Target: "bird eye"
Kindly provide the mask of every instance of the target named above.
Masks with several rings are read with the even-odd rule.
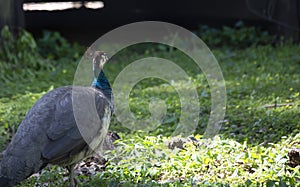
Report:
[[[100,65],[101,57],[99,56],[95,56],[93,61],[96,65]]]

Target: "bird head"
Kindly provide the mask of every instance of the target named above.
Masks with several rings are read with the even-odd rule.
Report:
[[[104,65],[108,60],[109,59],[106,53],[102,51],[95,51],[93,54],[93,67],[94,77],[98,77],[98,76],[103,68]]]

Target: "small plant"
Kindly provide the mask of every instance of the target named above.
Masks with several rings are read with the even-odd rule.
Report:
[[[234,27],[229,27],[225,26],[221,29],[217,29],[206,26],[207,25],[200,26],[199,30],[196,31],[196,34],[211,48],[224,48],[243,49],[251,46],[255,46],[271,44],[275,44],[277,36],[271,35],[266,31],[262,31],[264,30],[254,27],[246,27],[243,22],[239,21],[235,25]]]
[[[51,60],[58,60],[63,58],[71,60],[76,60],[81,57],[84,51],[84,47],[83,47],[76,43],[71,43],[69,42],[57,32],[45,31],[44,30],[42,38],[39,38],[37,41],[39,53],[45,58]]]
[[[118,74],[129,63],[146,56],[155,56],[171,60],[184,69],[197,90],[201,109],[197,128],[194,135],[198,143],[186,142],[182,148],[170,149],[166,143],[171,140],[170,136],[180,117],[180,99],[175,89],[165,81],[154,79],[146,79],[138,83],[131,91],[129,104],[132,112],[137,118],[142,119],[148,118],[150,114],[148,107],[151,101],[158,98],[165,101],[167,108],[167,113],[161,126],[151,132],[132,131],[121,124],[113,116],[110,130],[116,130],[122,139],[117,141],[118,149],[104,154],[108,161],[105,170],[94,176],[79,176],[82,186],[234,186],[296,186],[300,182],[299,167],[292,168],[287,165],[287,151],[294,147],[299,148],[300,136],[299,132],[300,122],[299,118],[300,94],[299,88],[300,80],[300,58],[299,53],[300,45],[286,43],[281,45],[273,45],[274,37],[256,28],[248,28],[239,23],[233,28],[225,27],[220,30],[203,27],[197,32],[213,51],[218,60],[226,82],[227,98],[226,117],[218,136],[211,140],[203,139],[202,135],[209,119],[211,102],[210,91],[205,75],[198,71],[188,57],[176,49],[169,50],[168,46],[158,46],[151,51],[145,43],[141,48],[137,45],[127,49],[113,57],[112,62],[105,67],[109,73],[108,77],[112,83]],[[57,33],[45,32],[44,36],[36,42],[29,32],[23,31],[17,36],[12,36],[7,27],[2,30],[0,52],[0,85],[2,89],[0,93],[0,147],[4,148],[28,110],[36,100],[48,91],[59,86],[72,84],[73,79],[77,64],[77,54],[81,54],[81,47],[75,47]],[[64,172],[61,168],[49,167],[38,176],[34,176],[23,182],[20,186],[44,185],[53,186],[66,186]],[[47,172],[51,170],[56,172]]]
[[[53,66],[49,63],[45,63],[42,59],[38,52],[37,44],[31,34],[24,30],[21,30],[17,36],[13,36],[6,25],[1,31],[0,40],[1,45],[0,46],[0,69],[1,73],[0,76],[0,80],[4,81],[25,78],[25,79],[35,75],[36,73],[33,71],[48,70]]]

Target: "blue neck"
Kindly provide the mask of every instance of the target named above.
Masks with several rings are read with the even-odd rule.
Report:
[[[92,87],[97,88],[95,89],[101,90],[106,97],[111,100],[112,90],[110,85],[103,71],[101,69],[101,71],[98,76],[98,78],[96,77],[95,76],[92,84]]]

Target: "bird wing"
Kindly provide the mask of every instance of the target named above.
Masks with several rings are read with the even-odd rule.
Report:
[[[49,139],[49,142],[46,146],[42,153],[43,157],[47,159],[51,163],[60,161],[68,158],[78,153],[84,149],[87,145],[86,141],[90,141],[83,138],[82,134],[86,133],[85,130],[88,130],[88,134],[91,139],[90,142],[96,136],[103,131],[102,123],[101,119],[106,115],[104,111],[110,103],[107,100],[103,95],[96,93],[94,89],[83,87],[76,87],[76,89],[69,90],[63,94],[56,102],[56,104],[53,123],[52,123],[47,131],[47,135]],[[95,111],[91,108],[94,103]]]

